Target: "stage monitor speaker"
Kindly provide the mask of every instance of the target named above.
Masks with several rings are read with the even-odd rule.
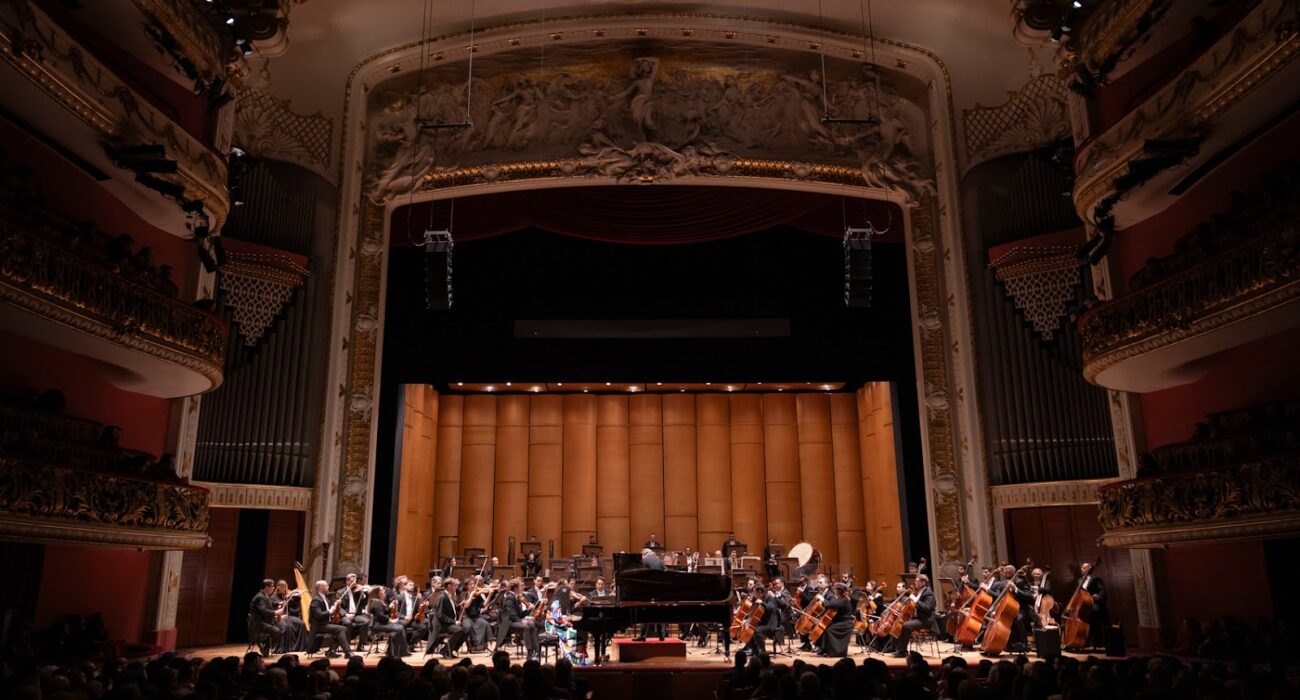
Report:
[[[452,299],[451,292],[449,251],[448,250],[424,252],[424,276],[426,308],[430,310],[446,310],[450,308]]]
[[[1060,628],[1056,628],[1044,629],[1040,628],[1033,631],[1035,645],[1037,654],[1039,658],[1051,658],[1059,656],[1061,652],[1061,633]]]
[[[1121,657],[1126,656],[1126,647],[1121,626],[1117,624],[1113,624],[1106,627],[1103,631],[1103,639],[1105,650],[1105,655],[1112,657]]]
[[[868,308],[871,304],[873,270],[871,244],[869,240],[863,239],[849,241],[846,246],[845,255],[845,288],[844,292],[845,304],[850,308]]]

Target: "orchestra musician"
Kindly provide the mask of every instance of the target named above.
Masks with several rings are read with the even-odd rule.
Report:
[[[404,658],[410,654],[407,642],[406,629],[395,617],[390,617],[390,606],[383,587],[377,587],[373,589],[369,604],[369,613],[373,621],[371,628],[372,632],[388,635],[389,640],[386,652],[386,656],[393,658]]]
[[[426,616],[429,620],[429,631],[427,641],[426,656],[433,652],[438,637],[442,634],[448,634],[448,639],[443,649],[443,657],[448,659],[457,658],[454,651],[459,648],[465,639],[465,631],[457,621],[459,610],[457,603],[457,590],[458,582],[452,578],[447,578],[442,583],[443,589],[431,606],[430,613]]]
[[[853,609],[849,594],[849,586],[842,582],[836,582],[825,597],[826,609],[835,611],[835,615],[819,639],[819,655],[830,657],[843,657],[847,656],[853,629]]]
[[[766,570],[769,580],[774,580],[779,576],[780,572],[778,563],[776,560],[776,543],[775,538],[769,538],[768,543],[764,546],[763,555]]]
[[[280,618],[280,623],[283,633],[280,644],[275,650],[276,653],[290,653],[304,650],[306,646],[307,629],[302,614],[302,604],[300,596],[296,591],[290,592],[287,581],[280,580],[276,582],[276,589],[272,596],[272,601],[277,607],[277,613]]]
[[[652,570],[665,571],[665,567],[663,562],[649,546],[649,542],[646,547],[641,551],[642,559],[642,563],[648,568]],[[636,641],[645,641],[648,635],[657,633],[659,640],[665,639],[666,629],[666,625],[662,624],[642,624]],[[651,535],[651,542],[655,541],[653,532]]]
[[[1020,606],[1018,614],[1012,623],[1008,640],[1008,650],[1022,650],[1028,641],[1028,630],[1037,626],[1038,617],[1033,604],[1033,599],[1027,582],[1018,576],[1018,572],[1013,565],[1007,564],[998,568],[999,579],[990,584],[989,591],[994,597],[995,601],[1002,595],[1011,595],[1015,597]]]
[[[367,641],[368,630],[372,622],[368,609],[369,590],[361,585],[357,573],[349,573],[346,578],[346,584],[339,592],[342,602],[340,608],[342,612],[341,624],[348,628],[350,637],[356,639],[359,647],[364,647]]]
[[[348,627],[330,622],[333,608],[327,597],[328,583],[321,579],[314,584],[315,591],[309,609],[309,613],[311,625],[311,635],[313,639],[321,635],[329,635],[331,640],[330,646],[325,655],[328,658],[337,658],[339,654],[337,650],[341,650],[345,657],[351,658],[353,653],[349,643]],[[309,652],[314,650],[314,641],[308,647]]]
[[[887,634],[886,635],[875,637],[868,643],[868,648],[873,651],[893,651],[897,646],[893,637]],[[895,596],[889,601],[888,605],[891,605],[905,596],[909,596],[911,592],[907,583],[900,581],[895,585]],[[878,609],[884,611],[886,607],[882,607]]]
[[[496,641],[496,650],[501,650],[511,633],[518,633],[522,639],[530,660],[536,660],[538,656],[538,630],[532,617],[526,615],[540,600],[544,606],[545,597],[540,597],[526,603],[526,598],[521,594],[522,582],[516,578],[509,581],[506,589],[501,595],[498,602],[499,614],[499,623]]]
[[[408,578],[403,581],[403,589],[396,595],[397,607],[397,622],[402,625],[406,633],[408,645],[420,635],[423,623],[415,619],[419,611],[423,598],[415,588],[415,582]]]
[[[540,543],[535,536],[530,536],[525,542],[531,544],[536,544],[536,547],[530,547],[528,552],[524,556],[522,566],[523,576],[527,578],[535,576],[539,574],[541,570],[541,566]]]
[[[476,574],[470,581],[466,588],[465,597],[461,604],[464,609],[461,624],[465,630],[470,653],[475,653],[486,649],[490,633],[490,625],[485,610],[488,597],[493,593],[492,589],[482,587],[482,577]]]
[[[662,549],[662,545],[657,539],[656,534],[651,532],[649,538],[643,546],[643,549],[649,549],[653,550],[658,549]]]
[[[1110,626],[1106,589],[1103,579],[1095,574],[1091,563],[1085,562],[1080,565],[1081,586],[1093,597],[1093,613],[1089,623],[1088,642],[1090,646],[1104,646],[1104,633]]]
[[[723,552],[729,552],[729,548],[738,547],[741,543],[736,538],[734,532],[729,532],[726,540],[723,545]]]
[[[913,633],[917,630],[929,628],[937,634],[936,621],[934,617],[937,607],[937,599],[930,585],[929,577],[923,573],[918,573],[912,581],[912,591],[910,595],[915,603],[915,612],[912,618],[903,624],[901,633],[895,646],[894,657],[899,658],[906,658],[908,642]]]
[[[265,655],[280,647],[284,628],[276,622],[276,605],[272,602],[271,595],[275,589],[275,581],[268,579],[263,579],[261,588],[252,598],[249,605],[250,625],[251,631],[256,633],[256,639],[266,634],[269,638],[269,643],[261,643],[261,653]]]

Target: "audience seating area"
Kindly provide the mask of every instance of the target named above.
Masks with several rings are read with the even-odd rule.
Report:
[[[1290,455],[1300,450],[1300,402],[1280,402],[1212,414],[1199,424],[1191,441],[1163,446],[1141,456],[1138,477],[1183,473]]]
[[[43,392],[30,391],[14,396],[0,396],[0,456],[37,463],[126,476],[151,478],[169,481],[181,481],[176,474],[172,455],[166,454],[159,458],[144,452],[118,447],[121,431],[118,427],[64,414],[64,396],[55,389]]]
[[[19,226],[28,233],[39,234],[44,240],[154,292],[173,298],[179,295],[178,287],[172,280],[172,269],[168,264],[154,264],[151,247],[138,247],[131,236],[126,234],[113,235],[98,228],[93,222],[72,220],[42,201],[31,173],[27,167],[8,163],[4,152],[0,150],[0,226]]]
[[[1148,259],[1146,265],[1131,277],[1129,283],[1130,290],[1138,290],[1188,270],[1205,261],[1257,237],[1275,232],[1279,227],[1294,223],[1300,214],[1300,199],[1296,196],[1300,189],[1300,161],[1287,161],[1283,166],[1262,178],[1261,183],[1246,193],[1232,192],[1232,206],[1198,225],[1179,239],[1172,253],[1164,257]]]

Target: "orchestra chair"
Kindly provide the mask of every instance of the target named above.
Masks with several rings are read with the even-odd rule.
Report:
[[[256,620],[255,616],[250,612],[247,616],[247,628],[249,641],[245,653],[249,652],[256,646],[263,657],[269,655],[270,650],[271,634],[260,631],[260,626]]]
[[[318,632],[315,630],[310,630],[307,635],[305,654],[309,658],[320,652],[321,644],[321,639],[328,639],[332,641],[335,636],[334,632]]]
[[[368,657],[372,654],[386,654],[393,634],[405,634],[405,629],[401,632],[380,632],[373,629],[369,629],[369,644],[363,654],[363,656]],[[381,652],[380,645],[382,641],[384,645]]]
[[[928,644],[930,648],[930,652],[929,656],[939,656],[939,650],[938,639],[932,628],[921,628],[913,632],[909,640],[908,647],[908,652],[915,650],[925,656],[924,646]]]

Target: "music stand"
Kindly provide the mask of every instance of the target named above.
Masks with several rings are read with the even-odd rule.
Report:
[[[463,551],[464,557],[472,561],[478,557],[486,556],[486,548],[482,547],[466,547]]]
[[[747,552],[747,545],[743,543],[735,543],[737,544],[724,545],[723,552],[723,558],[730,558],[734,552],[737,557],[741,556]]]
[[[582,553],[582,557],[589,560],[593,558],[599,558],[603,556],[603,545],[597,544],[584,544],[581,549]]]
[[[775,559],[779,559],[784,557],[786,552],[785,545],[778,543],[772,543],[768,545],[768,556],[769,556]]]
[[[788,582],[792,583],[793,574],[799,567],[798,559],[794,557],[779,557],[777,560],[777,565],[783,579]]]
[[[452,577],[464,583],[479,572],[479,568],[471,565],[458,564],[452,567]]]

